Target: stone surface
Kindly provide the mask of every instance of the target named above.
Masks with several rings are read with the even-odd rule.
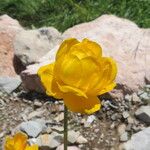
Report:
[[[125,142],[128,141],[128,133],[127,132],[123,132],[125,133],[121,134],[120,139],[121,142]]]
[[[123,99],[123,94],[135,92],[141,87],[145,84],[145,81],[150,82],[150,52],[149,50],[150,46],[150,29],[140,29],[137,25],[130,21],[125,19],[119,18],[115,16],[111,15],[103,15],[95,20],[90,22],[77,25],[69,29],[63,33],[63,38],[65,39],[70,37],[74,37],[80,40],[84,38],[88,38],[97,42],[102,46],[104,55],[112,57],[117,61],[118,66],[117,85],[116,90],[111,91],[111,96],[119,99]],[[52,49],[54,50],[47,53],[40,63],[30,66],[22,73],[22,78],[25,85],[27,89],[32,90],[42,91],[42,88],[39,88],[39,82],[36,74],[38,69],[42,64],[46,64],[51,62],[55,59],[52,58],[55,57],[54,53],[56,53],[57,49]]]
[[[34,111],[29,114],[28,113],[27,119],[29,120],[36,117],[40,117],[44,114],[45,110],[39,109],[35,111]]]
[[[64,120],[64,113],[63,112],[61,113],[55,118],[53,119],[57,122],[59,122]]]
[[[80,150],[78,147],[74,146],[68,146],[67,149],[70,150]],[[64,145],[61,145],[58,147],[57,148],[56,150],[64,150]]]
[[[86,118],[88,119],[84,121],[84,127],[90,127],[91,125],[94,121],[95,119],[96,121],[96,117],[93,115],[91,115]]]
[[[10,77],[6,76],[2,77],[4,76],[0,76],[0,90],[5,92],[9,94],[15,90],[21,83],[21,81],[20,76]]]
[[[123,145],[121,150],[149,150],[150,148],[150,127],[149,127],[145,129],[133,135],[132,134],[131,140],[130,140]]]
[[[81,135],[77,138],[76,142],[79,144],[84,144],[88,142],[86,138],[85,138]]]
[[[148,103],[150,103],[150,95],[146,92],[145,92],[141,94],[140,97],[143,102],[147,104]]]
[[[119,135],[121,135],[125,132],[126,128],[126,125],[124,124],[122,124],[118,126],[117,130]]]
[[[144,122],[149,125],[150,125],[150,106],[142,106],[135,112],[135,116],[140,120]]]
[[[132,96],[132,102],[135,103],[140,103],[141,101],[139,97],[138,97],[136,93],[133,93]]]
[[[25,69],[29,64],[37,63],[41,57],[42,57],[48,52],[55,46],[61,42],[61,35],[55,28],[51,27],[47,28],[42,28],[34,30],[24,30],[17,34],[14,43],[15,52],[14,61],[14,66],[17,73],[19,73]]]
[[[23,28],[19,25],[18,21],[12,18],[7,15],[4,15],[0,16],[0,75],[5,76],[16,76],[16,74],[14,70],[13,63],[14,52],[13,43],[14,39],[16,35],[16,33],[20,32],[22,29]]]
[[[128,111],[124,111],[123,114],[122,114],[124,119],[128,118],[129,116],[129,112]]]
[[[68,141],[73,144],[74,143],[76,142],[78,137],[79,137],[80,133],[78,132],[73,131],[75,130],[70,130],[72,131],[68,131]]]
[[[46,134],[40,135],[37,139],[37,141],[33,144],[38,144],[39,145],[41,150],[45,150],[47,148],[51,149],[54,148],[58,147],[61,143],[63,140],[62,141],[62,136],[61,136],[56,133],[54,134],[55,133],[51,134]]]
[[[45,91],[44,90],[42,86],[38,76],[37,77],[37,72],[40,67],[49,63],[51,63],[55,60],[55,56],[58,48],[58,46],[54,47],[46,56],[42,57],[39,61],[39,63],[27,66],[27,69],[21,72],[21,76],[25,89],[33,91],[41,92]]]
[[[36,137],[44,130],[45,130],[46,127],[45,122],[44,120],[38,119],[39,120],[32,121],[22,122],[19,127],[21,131],[25,132],[28,136],[36,138],[34,137]]]

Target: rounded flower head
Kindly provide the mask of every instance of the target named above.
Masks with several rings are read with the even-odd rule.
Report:
[[[54,97],[59,99],[63,99],[65,104],[71,111],[76,112],[91,114],[100,109],[101,106],[100,101],[97,96],[105,93],[113,89],[116,85],[114,81],[116,76],[117,71],[116,62],[111,58],[106,57],[102,57],[102,50],[100,46],[95,42],[85,39],[81,42],[73,38],[64,41],[59,48],[57,53],[55,62],[51,64],[41,67],[38,72],[39,77],[40,77],[47,94]]]
[[[27,135],[23,133],[20,133],[22,132],[16,134],[12,137],[8,136],[8,138],[7,136],[4,144],[4,150],[38,150],[38,146],[36,145],[29,146],[27,143]]]

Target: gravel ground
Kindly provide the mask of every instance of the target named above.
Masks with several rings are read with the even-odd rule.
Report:
[[[90,116],[84,115],[79,114],[70,112],[69,115],[69,129],[71,130],[78,131],[86,138],[88,142],[80,144],[73,143],[73,145],[76,145],[82,149],[80,150],[117,150],[120,144],[125,141],[129,140],[132,135],[133,134],[148,126],[144,123],[139,121],[134,117],[134,113],[136,109],[142,105],[144,105],[142,101],[138,101],[134,102],[132,101],[130,96],[128,94],[123,101],[108,100],[106,99],[102,101],[102,109],[96,113]],[[0,144],[1,146],[6,135],[10,135],[14,130],[20,123],[28,120],[32,120],[34,117],[39,118],[46,120],[50,123],[50,127],[63,127],[63,105],[62,101],[58,101],[52,98],[47,97],[44,95],[32,92],[26,92],[21,88],[9,95],[4,93],[0,93]],[[37,112],[41,112],[38,115]],[[36,115],[33,114],[36,113]]]

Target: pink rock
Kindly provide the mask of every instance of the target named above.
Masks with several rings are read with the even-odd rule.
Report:
[[[17,32],[18,32],[23,28],[19,25],[18,21],[15,20],[6,15],[2,15],[1,17],[0,15],[0,75],[3,76],[15,76],[16,74],[14,70],[13,64],[14,50],[13,45],[13,41]]]
[[[104,56],[109,56],[114,58],[117,62],[118,66],[117,85],[116,89],[111,92],[111,95],[119,99],[122,99],[125,93],[129,93],[136,92],[139,88],[143,87],[146,82],[150,83],[150,29],[143,29],[139,28],[136,24],[126,19],[119,18],[115,16],[111,15],[103,15],[95,20],[87,23],[83,23],[75,26],[69,29],[63,33],[63,39],[74,37],[80,40],[84,38],[88,38],[97,42],[102,46],[103,50]],[[32,78],[34,73],[35,77],[37,72],[37,71],[40,66],[45,63],[46,64],[54,61],[55,54],[58,48],[55,49],[46,54],[44,58],[39,61],[41,63],[33,65],[29,67],[23,73],[22,71],[22,76],[23,82],[27,89],[31,90],[35,90],[41,83],[36,83],[30,82],[36,79]],[[30,80],[27,79],[30,78]]]
[[[137,25],[130,21],[126,19],[119,18],[115,16],[111,15],[103,15],[95,20],[88,23],[84,23],[73,27],[64,32],[63,37],[66,38],[70,37],[74,37],[78,39],[89,38],[89,39],[97,41],[102,47],[104,51],[104,55],[107,56],[113,57],[117,62],[118,66],[117,85],[117,90],[114,90],[112,93],[115,97],[122,98],[123,94],[126,93],[130,93],[135,92],[147,82],[150,82],[150,29],[140,29]]]

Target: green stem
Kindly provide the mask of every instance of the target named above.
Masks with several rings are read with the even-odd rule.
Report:
[[[68,140],[68,110],[66,106],[64,104],[64,150],[67,150]]]

